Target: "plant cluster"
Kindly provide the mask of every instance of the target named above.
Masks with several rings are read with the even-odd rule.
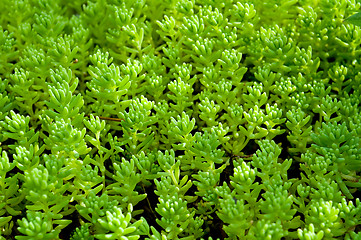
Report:
[[[295,239],[310,240],[333,239],[361,239],[361,203],[359,199],[361,183],[361,48],[361,28],[343,20],[360,10],[360,0],[271,0],[52,0],[2,0],[0,8],[0,239],[73,239],[172,239]]]

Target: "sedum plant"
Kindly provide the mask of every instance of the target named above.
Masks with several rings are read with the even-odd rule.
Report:
[[[142,0],[135,1],[113,0],[2,0],[0,22],[0,239],[181,239],[185,240],[200,239],[360,239],[361,214],[360,193],[361,125],[360,96],[361,92],[360,53],[360,0],[278,1],[244,0],[168,0],[164,1]]]

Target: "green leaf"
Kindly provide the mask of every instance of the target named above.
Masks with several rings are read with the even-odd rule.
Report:
[[[361,12],[360,12],[358,13],[357,13],[345,19],[344,22],[352,23],[353,24],[357,26],[361,26]]]

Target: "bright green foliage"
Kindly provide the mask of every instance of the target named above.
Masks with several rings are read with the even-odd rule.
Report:
[[[3,29],[3,27],[0,27],[0,51],[1,55],[0,62],[0,73],[6,75],[7,77],[11,71],[12,73],[13,67],[14,69],[13,63],[10,62],[14,61],[18,56],[18,51],[15,50],[15,39],[13,38],[13,34],[9,33],[9,31]]]
[[[190,239],[360,239],[361,137],[361,60],[360,0],[290,0],[272,1],[250,0],[136,0],[2,0],[0,8],[0,239]]]
[[[114,103],[119,102],[120,97],[126,93],[130,85],[129,78],[127,77],[122,77],[120,74],[120,70],[119,66],[112,65],[113,58],[109,57],[109,53],[104,53],[99,50],[93,55],[89,56],[89,58],[92,64],[89,68],[89,73],[92,78],[91,81],[87,82],[87,88],[89,89],[86,93],[87,98],[87,102],[92,103],[93,109],[90,111],[103,116],[104,111],[114,111]]]
[[[168,134],[169,136],[168,140],[175,143],[172,143],[172,147],[177,150],[185,150],[190,148],[194,139],[194,137],[191,133],[191,132],[195,127],[195,119],[190,120],[190,117],[184,112],[183,111],[182,116],[178,115],[176,119],[172,117],[171,117],[169,125],[169,130]],[[177,143],[179,144],[174,144]]]
[[[301,222],[299,217],[293,217],[298,210],[292,209],[294,197],[288,193],[293,182],[287,181],[286,177],[279,174],[290,167],[291,162],[287,160],[282,164],[277,164],[277,157],[281,150],[273,141],[265,140],[259,143],[261,148],[253,158],[251,163],[254,167],[241,160],[239,161],[234,161],[234,174],[231,178],[231,183],[232,189],[225,184],[216,188],[215,193],[221,197],[219,201],[220,207],[217,213],[221,220],[228,225],[224,228],[226,232],[230,237],[238,237],[247,236],[247,239],[257,239],[261,238],[278,239],[290,235],[289,230],[300,226]],[[259,176],[264,184],[255,181]],[[269,161],[268,163],[265,156],[269,156]],[[262,190],[261,199],[257,202]],[[248,234],[245,233],[248,228],[249,230]],[[275,220],[279,224],[274,224]]]
[[[97,234],[94,236],[98,239],[122,239],[137,240],[140,236],[134,233],[141,224],[142,224],[142,220],[138,220],[138,221],[134,223],[130,223],[132,218],[131,214],[132,210],[132,205],[130,204],[128,208],[128,213],[125,215],[123,214],[121,209],[117,207],[113,207],[112,212],[108,211],[106,213],[106,220],[98,219],[98,221],[103,228],[111,233]]]
[[[77,206],[76,204],[76,208],[81,216],[83,217],[88,221],[94,224],[96,223],[98,219],[105,216],[106,212],[112,210],[112,208],[116,206],[117,204],[116,200],[110,201],[109,202],[109,197],[105,194],[100,196],[96,196],[94,192],[90,192],[86,199],[81,199],[81,201]]]
[[[121,144],[125,146],[126,150],[131,154],[136,154],[143,150],[147,149],[152,144],[154,137],[154,132],[152,132],[153,128],[148,125],[152,125],[155,121],[155,116],[150,116],[154,103],[142,96],[141,97],[130,101],[130,105],[128,111],[124,111],[124,113],[120,113],[121,120],[123,118],[122,124],[124,135]]]
[[[130,161],[128,161],[123,158],[121,164],[114,163],[114,167],[115,173],[112,177],[116,182],[107,186],[108,191],[107,191],[109,195],[112,195],[114,199],[118,200],[122,207],[128,203],[134,204],[135,205],[146,197],[146,194],[139,194],[135,189],[136,185],[140,182],[141,178],[141,174],[137,173],[135,166],[134,159],[130,159]]]
[[[332,201],[325,201],[321,198],[319,201],[315,201],[312,208],[305,212],[305,223],[308,224],[312,222],[318,222],[315,227],[316,231],[322,231],[325,235],[325,237],[336,237],[342,234],[340,221],[338,221],[339,215],[338,217],[339,211],[337,208],[332,206]],[[319,221],[315,221],[316,218]]]
[[[291,133],[287,136],[287,137],[290,142],[294,147],[289,149],[290,152],[303,152],[306,150],[307,146],[311,139],[310,138],[310,134],[312,130],[312,126],[310,124],[311,115],[306,116],[305,112],[304,112],[300,109],[293,108],[286,113],[286,115],[288,119],[286,123],[287,128],[289,129]]]
[[[223,169],[222,168],[215,170],[211,169],[206,172],[199,171],[198,174],[195,174],[191,176],[197,180],[193,182],[195,186],[196,185],[198,191],[194,193],[199,197],[203,197],[202,198],[201,202],[198,207],[198,211],[202,214],[206,216],[208,212],[213,212],[214,210],[213,206],[217,204],[218,202],[218,196],[215,191],[215,189],[219,182],[220,178],[220,174]]]
[[[8,114],[6,114],[12,107],[12,103],[11,103],[8,95],[6,89],[6,87],[8,83],[7,81],[0,78],[0,103],[1,109],[0,113],[0,117],[3,121],[4,117]],[[1,126],[0,128],[1,130]]]
[[[46,119],[44,124],[49,134],[44,140],[45,143],[48,147],[50,151],[51,149],[52,154],[57,154],[66,156],[72,158],[77,158],[81,155],[87,154],[90,150],[87,146],[84,140],[84,136],[86,132],[86,129],[79,130],[73,127],[69,118],[65,120],[57,117],[54,123],[50,119]]]
[[[335,173],[335,179],[339,185],[344,194],[351,198],[352,198],[350,191],[345,184],[349,185],[351,187],[360,187],[358,181],[359,177],[355,176],[355,173],[360,171],[360,160],[361,155],[360,144],[360,137],[354,132],[349,132],[345,123],[341,125],[334,122],[333,124],[329,123],[323,123],[318,135],[312,133],[311,136],[315,143],[313,147],[318,154],[325,157],[329,161],[330,161],[326,169]],[[349,176],[353,180],[350,182]],[[341,179],[345,179],[345,182]]]
[[[0,192],[1,190],[0,207],[0,226],[2,230],[2,234],[7,235],[11,234],[11,230],[13,223],[9,221],[15,216],[22,214],[18,205],[22,200],[24,196],[23,194],[19,194],[18,178],[17,174],[11,177],[6,177],[7,174],[15,167],[15,163],[10,163],[9,158],[6,152],[1,150],[0,165],[0,179],[1,185]]]
[[[32,145],[30,145],[29,149],[26,149],[26,147],[18,146],[15,150],[16,154],[13,154],[14,159],[17,164],[17,167],[21,170],[25,172],[26,171],[30,171],[34,169],[39,163],[39,158],[34,151],[34,146]]]
[[[268,180],[270,176],[282,176],[283,180],[286,180],[287,176],[284,174],[290,167],[292,163],[292,159],[285,159],[282,163],[278,162],[278,158],[281,153],[281,148],[273,141],[263,140],[258,142],[259,147],[260,145],[260,150],[257,150],[255,155],[253,155],[251,164],[256,168],[260,169],[259,175],[262,179],[264,181]]]
[[[4,121],[1,122],[2,131],[0,136],[3,142],[9,139],[14,140],[16,144],[9,145],[9,148],[13,149],[17,146],[23,146],[27,147],[34,143],[38,142],[39,132],[35,132],[34,129],[29,126],[30,121],[30,117],[18,114],[11,110],[10,112],[11,118],[8,116],[5,117]]]
[[[321,229],[320,231],[316,233],[313,224],[310,224],[308,229],[306,228],[303,230],[299,229],[298,232],[298,237],[302,240],[322,240],[324,236],[324,233]]]
[[[10,87],[11,91],[13,92],[14,96],[17,100],[18,107],[24,109],[26,109],[26,111],[31,117],[35,117],[35,114],[33,110],[33,105],[37,103],[39,101],[40,95],[37,93],[35,83],[35,79],[30,77],[30,73],[22,68],[20,70],[16,68],[14,74],[10,75],[10,77],[14,83],[14,85]]]
[[[94,240],[94,236],[92,236],[89,230],[89,224],[86,224],[80,227],[81,228],[76,228],[75,232],[73,234],[70,239],[71,240]]]
[[[59,118],[68,119],[72,119],[72,123],[77,126],[82,117],[79,113],[80,108],[82,107],[84,102],[82,96],[79,94],[73,97],[73,94],[78,84],[78,79],[72,79],[72,73],[70,69],[67,72],[65,68],[61,68],[50,72],[52,82],[48,86],[50,96],[50,100],[45,102],[49,110],[45,110],[46,115],[54,120],[58,117]]]
[[[52,229],[52,219],[46,214],[39,212],[28,212],[26,218],[24,217],[22,220],[18,220],[19,228],[18,227],[19,232],[20,232],[26,236],[16,236],[16,239],[25,240],[25,239],[38,240],[43,239],[50,240],[56,238],[58,238],[59,234],[59,230]]]

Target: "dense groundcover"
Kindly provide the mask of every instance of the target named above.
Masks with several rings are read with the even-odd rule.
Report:
[[[171,239],[361,239],[361,204],[359,200],[361,183],[361,59],[361,28],[342,20],[359,11],[360,3],[354,0],[251,0],[247,1],[223,0],[0,0],[0,239],[40,240],[53,239]]]

